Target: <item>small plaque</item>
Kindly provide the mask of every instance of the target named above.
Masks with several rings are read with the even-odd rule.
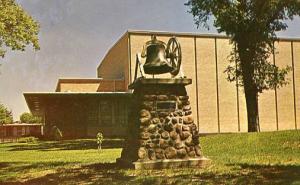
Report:
[[[158,101],[157,100],[156,105],[157,110],[175,110],[176,108],[176,101]]]

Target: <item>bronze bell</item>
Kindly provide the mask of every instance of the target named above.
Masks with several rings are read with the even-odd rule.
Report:
[[[174,69],[166,57],[166,45],[164,42],[157,40],[155,36],[152,36],[152,38],[150,42],[149,40],[143,48],[142,57],[147,57],[146,60],[146,61],[143,67],[146,74],[159,74],[168,73],[174,70]],[[146,51],[145,49],[146,46]]]

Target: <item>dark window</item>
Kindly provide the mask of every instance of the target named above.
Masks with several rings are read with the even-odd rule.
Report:
[[[114,115],[116,123],[119,126],[123,126],[125,125],[126,113],[126,103],[125,105],[124,101],[116,101],[115,104],[115,110]]]
[[[100,100],[100,112],[99,110],[100,114],[99,115],[100,124],[104,126],[108,126],[112,124],[112,102],[110,101],[106,101]]]
[[[87,121],[89,125],[97,126],[98,122],[98,104],[95,102],[90,102],[89,104],[89,108],[87,110]]]

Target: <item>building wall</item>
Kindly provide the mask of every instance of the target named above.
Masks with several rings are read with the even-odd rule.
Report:
[[[247,132],[247,118],[246,105],[243,88],[237,87],[235,82],[231,83],[226,80],[226,75],[224,72],[228,64],[228,55],[230,54],[232,46],[228,38],[221,36],[206,35],[184,34],[161,32],[137,32],[133,31],[127,33],[127,43],[129,48],[125,48],[128,52],[129,61],[123,63],[129,63],[125,68],[129,68],[128,76],[123,73],[126,80],[125,86],[134,81],[136,62],[136,54],[142,52],[143,46],[146,42],[150,40],[152,33],[156,35],[158,40],[167,42],[171,36],[176,36],[181,45],[183,58],[182,63],[183,72],[189,78],[193,79],[192,85],[187,86],[187,90],[190,96],[191,104],[195,120],[201,133],[234,132]],[[259,103],[260,125],[261,131],[269,131],[294,129],[299,125],[300,113],[300,41],[294,40],[281,39],[280,42],[276,42],[276,51],[274,56],[271,56],[269,60],[282,67],[288,65],[294,67],[292,72],[289,73],[290,84],[275,91],[266,91],[259,96]],[[103,63],[118,62],[113,58],[118,56],[118,52],[113,52],[117,56],[111,55],[111,60],[103,60]],[[169,74],[154,76],[161,78],[169,78]],[[119,42],[125,43],[123,36]],[[111,50],[121,50],[118,46],[117,48]],[[143,64],[146,59],[142,59]],[[139,70],[137,76],[140,76]]]
[[[91,97],[86,96],[78,97],[74,97],[70,96],[55,100],[50,97],[47,99],[48,105],[45,117],[45,133],[46,137],[51,138],[53,126],[57,127],[62,131],[64,139],[85,138],[89,137],[94,138],[99,131],[103,133],[105,137],[125,137],[127,129],[128,102],[130,99],[123,96],[107,97],[99,97],[95,96]]]
[[[122,92],[126,91],[125,83],[125,79],[119,80],[111,79],[113,80],[105,79],[78,79],[60,79],[58,82],[57,89],[56,87],[56,92]]]
[[[122,36],[118,42],[110,49],[100,64],[97,69],[97,74],[98,78],[109,79],[121,79],[125,80],[125,84],[129,83],[129,71],[128,66],[129,58],[128,60],[129,54],[128,49],[128,37],[127,32],[126,34]],[[125,87],[127,91],[127,85]]]
[[[215,52],[215,39],[211,38],[208,38],[200,40],[196,39],[196,44],[197,56],[196,60],[197,76],[197,89],[198,101],[195,101],[198,103],[199,121],[199,131],[205,130],[208,132],[218,132],[219,128],[218,123],[218,111],[217,100],[218,102],[217,95],[217,86],[216,82],[217,76],[216,69]]]
[[[125,137],[127,130],[128,108],[127,109],[128,104],[128,100],[121,98],[116,98],[114,99],[98,99],[98,101],[89,101],[89,107],[90,107],[87,111],[86,115],[88,124],[87,129],[87,137],[95,137],[99,130],[107,137]]]
[[[208,36],[176,35],[181,45],[183,56],[182,66],[185,75],[189,78],[193,78],[193,84],[186,87],[193,101],[192,106],[195,119],[198,123],[200,132],[204,133],[227,132],[247,132],[247,114],[244,93],[242,88],[237,88],[235,83],[229,83],[226,79],[225,69],[228,64],[228,57],[232,47],[229,42],[228,38]],[[300,71],[299,66],[300,54],[300,46],[299,42],[293,41],[293,48],[290,40],[282,40],[275,44],[276,49],[275,56],[269,59],[274,61],[278,66],[283,67],[287,65],[294,66],[294,70],[289,75],[290,83],[286,86],[275,91],[267,91],[260,95],[259,100],[260,126],[262,131],[269,131],[295,129],[297,125],[296,121],[300,119],[298,114],[300,107],[297,103],[300,97],[299,89],[297,85],[300,81]],[[130,33],[131,53],[131,57],[136,53],[141,52],[143,44],[150,39],[151,33]],[[172,35],[167,33],[157,33],[157,39],[167,42]],[[131,74],[134,74],[135,63],[131,62]],[[292,48],[294,56],[292,56]],[[130,61],[133,61],[133,56]],[[134,75],[131,75],[132,80]]]
[[[0,125],[0,138],[18,137],[26,137],[28,136],[41,137],[42,133],[41,134],[42,126],[43,125],[31,124],[33,125],[23,124],[12,124],[8,125]]]
[[[123,92],[127,90],[127,87],[125,85],[125,81],[124,79],[122,80],[104,80],[101,82],[100,83],[99,88],[98,86],[97,92]]]
[[[97,90],[99,87],[99,83],[83,83],[85,84],[81,83],[61,83],[60,86],[60,91],[58,92],[97,92]]]
[[[298,130],[300,127],[300,42],[294,42],[292,43],[293,51],[293,57],[294,77],[294,88],[295,100],[294,98],[295,106],[295,114],[296,122],[295,126]]]
[[[277,105],[278,109],[277,113],[278,115],[278,129],[281,130],[285,130],[295,128],[294,100],[293,85],[293,72],[290,72],[288,75],[290,82],[288,85],[283,88],[276,90],[277,96]],[[277,49],[275,55],[275,64],[279,66],[279,67],[292,66],[291,44],[290,42],[281,42],[274,44]]]

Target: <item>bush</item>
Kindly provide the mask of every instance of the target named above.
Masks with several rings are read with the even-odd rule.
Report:
[[[40,123],[42,122],[42,118],[37,116],[33,116],[31,113],[24,112],[20,117],[20,121],[23,123]]]
[[[37,143],[35,142],[39,141],[39,139],[35,137],[22,137],[18,139],[18,142],[21,143]]]

